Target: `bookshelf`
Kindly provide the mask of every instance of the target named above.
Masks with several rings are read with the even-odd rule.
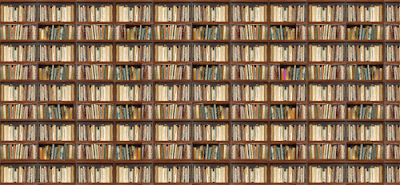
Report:
[[[351,184],[400,184],[400,27],[400,0],[289,0],[284,2],[275,0],[73,0],[0,0],[0,166],[0,184],[127,184],[230,184]],[[11,34],[24,29],[27,34]],[[13,151],[23,151],[24,155],[16,155]],[[25,178],[16,178],[15,170]],[[177,178],[172,177],[172,173],[182,175]]]

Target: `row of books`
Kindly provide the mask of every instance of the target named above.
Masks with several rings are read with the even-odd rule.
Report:
[[[227,4],[223,5],[219,5],[211,6],[207,4],[203,4],[205,5],[193,5],[193,21],[198,22],[228,22],[228,20],[229,8]],[[190,5],[187,6],[190,7]]]
[[[83,4],[81,5],[77,5],[77,21],[82,22],[112,22],[113,9],[112,5],[107,4],[99,5],[101,6],[87,5]]]
[[[384,75],[384,80],[396,80],[400,79],[398,74],[399,68],[397,65],[385,65],[384,67],[373,65],[359,65],[351,64],[347,66],[347,71],[344,65],[334,64],[336,65],[326,64],[309,64],[309,69],[308,80],[382,80]],[[39,66],[39,76],[36,65],[9,64],[0,66],[1,72],[0,79],[27,80],[75,80],[75,66],[67,64],[61,65],[51,65]],[[248,80],[267,80],[268,73],[270,80],[307,80],[306,70],[306,66],[302,65],[284,66],[271,64],[269,73],[267,69],[267,65],[259,65],[247,64],[245,65],[231,65],[232,72],[231,77],[234,81],[235,79]],[[131,65],[116,65],[115,80],[128,80],[135,81],[143,79],[151,80],[153,75],[153,65],[147,65],[137,66]],[[77,80],[87,79],[98,80],[113,80],[113,66],[109,65],[103,65],[91,64],[89,65],[77,65]],[[193,80],[228,80],[228,65],[196,65],[192,67],[193,69]],[[166,65],[169,66],[178,66],[178,68],[183,65]],[[390,84],[387,89],[389,91],[389,86],[394,87]],[[158,66],[166,66],[164,65],[155,65]]]
[[[239,104],[231,106],[231,113],[229,113],[229,106],[212,104],[214,105],[193,104],[193,119],[228,119],[229,115],[234,119],[268,119],[268,109],[270,109],[270,119],[306,119],[307,116],[306,105],[273,105],[269,107],[265,104],[249,104],[243,105]],[[309,119],[345,119],[345,118],[354,120],[361,119],[383,119],[383,104],[363,105],[348,105],[346,115],[346,105],[342,104],[310,104],[308,114]],[[1,115],[1,119],[73,119],[73,106],[69,105],[56,105],[40,104],[37,106],[33,104],[5,104],[1,106],[3,111]],[[156,104],[154,107],[155,113],[154,115],[155,119],[191,119],[192,106],[188,104]],[[113,119],[114,115],[114,106],[110,104],[79,104],[77,107],[77,119]],[[133,119],[151,119],[153,116],[153,109],[152,105],[117,105],[115,118],[128,120]],[[398,119],[400,115],[400,111],[399,106],[390,104],[385,106],[386,119]]]
[[[292,145],[271,145],[268,158],[268,146],[264,144],[232,144],[230,147],[226,144],[198,145],[193,146],[186,144],[156,144],[154,148],[155,159],[191,159],[193,154],[193,159],[198,160],[224,160],[229,159],[229,148],[231,149],[231,159],[260,159],[283,160],[290,160],[307,159],[307,154],[309,159],[346,159],[347,152],[347,159],[354,160],[365,160],[384,159],[383,153],[387,159],[400,159],[399,146],[390,144],[385,147],[385,153],[383,150],[383,145],[375,144],[346,145],[342,144],[309,144],[307,153],[307,145],[302,144]],[[30,159],[53,160],[60,160],[75,159],[75,146],[71,144],[61,144],[43,145],[23,144],[2,144],[2,159]],[[148,144],[140,145],[117,145],[115,148],[115,160],[132,160],[153,159],[153,146]],[[87,159],[91,160],[100,159],[113,159],[113,145],[109,144],[78,144],[76,153],[77,159]]]
[[[156,22],[186,22],[191,20],[192,13],[194,22],[228,22],[228,12],[229,8],[227,4],[223,5],[211,5],[189,4],[179,5],[157,4],[154,7],[155,14],[154,17]],[[310,18],[311,22],[344,22],[345,12],[346,11],[347,22],[378,22],[383,20],[383,6],[380,4],[362,5],[364,4],[348,4],[345,9],[343,5],[309,4]],[[81,22],[111,22],[113,17],[113,5],[109,4],[89,5],[77,4],[77,20]],[[118,22],[151,22],[152,7],[148,4],[138,5],[132,5],[116,4],[116,17]],[[232,4],[232,22],[266,22],[267,12],[267,4],[246,5],[238,4]],[[270,8],[271,10],[271,20],[274,22],[305,22],[306,18],[306,5],[302,4],[298,5],[290,5],[272,4]],[[72,22],[74,11],[74,5],[39,5],[39,21],[68,22]],[[4,13],[4,17],[1,21],[7,22],[24,21],[28,21],[32,22],[36,20],[36,4],[31,5],[3,5],[1,9]],[[389,21],[398,20],[394,13],[400,6],[391,4],[386,6],[386,19]]]
[[[156,25],[153,27],[154,31],[154,39],[152,36],[152,30],[151,26],[131,26],[117,25],[114,32],[113,25],[101,24],[94,24],[90,25],[76,25],[76,40],[112,40],[115,33],[115,39],[120,40],[155,40],[228,40],[228,36],[229,30],[228,25],[210,26],[197,26],[192,29],[190,25],[182,25],[170,24]],[[379,40],[383,39],[383,29],[382,25],[352,26],[347,27],[347,32],[344,25],[310,25],[307,30],[306,25],[286,26],[271,26],[269,36],[267,38],[268,26],[255,24],[255,25],[245,24],[247,25],[231,25],[231,40],[269,40],[306,40],[308,35],[309,40],[345,40],[347,34],[347,40]],[[4,25],[0,27],[0,39],[5,40],[74,40],[75,33],[73,25],[55,25],[39,27],[37,31],[37,25],[19,25]],[[385,26],[385,39],[399,39],[398,26]]]
[[[272,165],[268,171],[267,166],[258,165],[256,166],[244,166],[238,165],[232,166],[231,174],[233,183],[265,183],[269,180],[273,183],[304,183],[308,177],[310,183],[342,183],[346,182],[353,183],[382,183],[384,177],[386,182],[390,183],[399,182],[398,173],[400,167],[391,165],[386,165],[386,175],[383,174],[384,167],[380,165],[349,165],[346,166],[342,165],[329,165],[325,166],[315,165],[310,165],[308,172],[305,166],[299,165],[290,165],[286,166],[276,165]],[[228,183],[229,169],[227,165],[168,165],[157,165],[154,167],[155,183],[187,183],[193,181],[197,183]],[[33,183],[37,182],[58,183],[73,183],[75,180],[73,167],[68,165],[62,166],[48,166],[42,165],[38,166],[34,165],[21,166],[1,165],[2,178],[2,183]],[[106,164],[104,165],[80,165],[76,167],[76,182],[81,183],[113,183],[112,175],[114,170],[112,166]],[[115,170],[117,183],[151,183],[153,174],[151,166],[143,165],[132,166],[116,165]],[[37,167],[40,173],[37,175]],[[38,181],[35,176],[39,176]],[[270,174],[266,175],[269,170]],[[193,175],[193,179],[189,178]]]
[[[150,45],[146,44],[140,45],[132,45],[117,44],[116,49],[116,62],[149,62],[153,60],[159,62],[182,62],[186,61],[201,62],[227,62],[231,60],[233,62],[267,62],[269,57],[267,55],[268,49],[268,45],[254,45],[232,44],[229,50],[228,44],[222,45],[194,44],[192,48],[191,44],[174,44],[170,45],[156,44],[153,53]],[[359,61],[377,62],[385,60],[388,61],[400,61],[400,50],[398,45],[388,44],[385,46],[377,44],[347,44],[347,46],[340,44],[326,45],[310,44],[308,48],[309,58],[309,62],[334,61],[340,62],[349,61]],[[0,47],[0,59],[7,62],[20,61],[26,61],[33,62],[37,61],[64,62],[74,62],[74,46],[71,44],[53,45],[49,44],[15,44],[11,45],[3,43]],[[77,55],[75,59],[79,62],[88,62],[92,61],[99,62],[109,62],[113,61],[113,45],[109,44],[94,45],[90,44],[78,44],[76,50]],[[272,44],[269,48],[271,53],[270,62],[305,62],[307,50],[305,44],[291,45],[286,45]],[[137,32],[129,32],[129,34],[139,36]],[[231,59],[229,59],[229,51],[231,51]],[[386,58],[384,58],[384,49],[386,52]],[[37,57],[35,53],[39,53]]]
[[[382,124],[356,124],[343,125],[345,124],[309,124],[309,141],[384,141]],[[1,124],[2,134],[1,141],[34,141],[38,139],[40,141],[75,141],[75,128],[74,124],[47,124],[41,123],[39,127],[41,131],[37,136],[36,131],[36,124],[26,124]],[[166,123],[164,124],[156,124],[155,141],[191,141],[192,137],[189,135],[192,131],[192,124],[177,124]],[[77,141],[113,141],[113,128],[112,124],[79,124],[77,127]],[[121,123],[116,125],[117,141],[151,141],[153,137],[152,130],[152,124],[136,124],[132,125]],[[229,128],[228,124],[220,124],[214,125],[197,123],[193,125],[193,141],[228,141]],[[266,124],[238,124],[236,123],[232,125],[232,141],[267,141],[267,137],[268,133]],[[301,124],[271,124],[271,141],[306,141],[306,125]],[[387,124],[385,140],[390,141],[398,141],[400,138],[395,134],[400,132],[400,126],[397,124]],[[347,136],[343,135],[347,132]]]
[[[234,124],[236,125],[232,125],[232,140],[235,141],[266,141],[267,139],[267,125],[249,125],[245,124],[239,125],[241,124]]]
[[[156,84],[155,89],[155,101],[190,101],[193,93],[193,101],[229,101],[228,98],[231,90],[232,96],[232,101],[267,101],[268,96],[267,89],[269,84],[261,84],[247,85],[233,84],[230,90],[228,84],[204,85],[194,83],[192,92],[189,84],[170,85],[166,84]],[[339,85],[309,84],[309,101],[383,101],[383,84],[374,84],[370,85],[358,84],[348,84],[346,89],[344,84]],[[112,84],[89,85],[85,84],[78,84],[77,95],[77,101],[112,101],[114,88]],[[39,101],[75,101],[75,89],[73,84],[55,85],[39,84]],[[1,101],[36,101],[36,84],[20,84],[15,86],[12,84],[1,84],[0,91],[2,95]],[[126,84],[117,84],[116,88],[117,96],[117,101],[152,101],[152,89],[151,85],[141,84],[130,85]],[[306,84],[295,85],[276,84],[271,84],[271,101],[306,101]],[[387,84],[385,89],[386,101],[395,101],[400,99],[399,94],[396,90],[400,88],[399,85],[391,84]]]
[[[328,125],[318,125],[312,124],[310,127],[310,141],[344,141],[345,126],[340,124]],[[3,136],[0,140],[5,141],[36,141],[36,124],[12,125],[2,124],[2,130]],[[350,141],[383,141],[382,130],[383,125],[348,125],[348,129],[349,136],[345,138]],[[74,126],[70,124],[64,125],[56,125],[40,124],[39,127],[44,130],[39,135],[39,141],[74,141]],[[277,125],[273,124],[271,130],[271,141],[305,141],[305,125]],[[151,125],[130,125],[117,124],[117,132],[120,137],[117,138],[118,141],[151,141]],[[112,141],[112,125],[78,125],[79,132],[78,137],[78,141]],[[266,141],[266,125],[257,125],[253,126],[247,125],[236,125],[232,125],[233,132],[232,139],[235,141]],[[209,125],[194,125],[195,130],[194,141],[228,141],[228,125],[213,126]],[[388,124],[386,127],[387,132],[386,141],[396,141],[400,138],[395,136],[400,130],[399,125]],[[186,136],[182,139],[178,138],[173,139],[157,134],[157,141],[185,140],[189,141],[190,137]],[[191,127],[186,124],[185,128]],[[174,133],[183,131],[177,130]],[[167,127],[172,129],[172,126]],[[133,133],[138,132],[138,134]]]

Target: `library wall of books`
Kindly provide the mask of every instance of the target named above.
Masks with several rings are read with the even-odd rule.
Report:
[[[400,0],[146,0],[0,0],[0,185],[13,184],[141,184],[152,185],[170,183],[187,185],[216,184],[319,184],[352,185],[375,184],[379,185],[400,184]]]

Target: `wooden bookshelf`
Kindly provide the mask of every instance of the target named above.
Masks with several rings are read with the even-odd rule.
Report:
[[[224,183],[216,183],[229,185],[250,184],[233,182],[232,166],[237,165],[267,165],[266,182],[257,184],[327,184],[310,182],[309,165],[343,165],[345,169],[344,182],[338,183],[327,183],[332,185],[359,184],[400,184],[400,179],[395,183],[386,182],[386,165],[400,165],[400,159],[386,159],[386,148],[388,144],[400,144],[400,140],[388,142],[386,135],[388,124],[400,124],[400,119],[386,119],[386,105],[394,104],[399,105],[400,101],[386,101],[386,84],[400,85],[400,79],[387,79],[386,66],[400,65],[400,61],[386,61],[386,45],[400,45],[400,40],[385,39],[386,26],[391,25],[400,26],[400,20],[392,22],[386,21],[386,5],[400,5],[399,0],[288,0],[283,2],[276,0],[154,0],[6,0],[0,0],[0,5],[36,5],[36,21],[0,22],[0,26],[7,25],[35,25],[37,34],[39,28],[55,25],[74,25],[74,39],[55,40],[25,39],[24,40],[0,39],[0,45],[6,44],[16,46],[20,44],[29,44],[36,45],[36,61],[0,61],[0,67],[6,65],[25,65],[36,66],[37,75],[41,66],[64,65],[73,65],[74,79],[63,80],[24,79],[24,80],[0,78],[0,83],[16,85],[23,84],[36,85],[35,101],[0,101],[0,105],[13,104],[36,105],[66,105],[72,107],[74,116],[70,119],[26,119],[0,118],[0,123],[12,125],[25,123],[36,125],[36,139],[27,141],[11,141],[1,140],[0,144],[28,144],[37,146],[59,144],[74,144],[75,158],[54,160],[32,159],[0,159],[0,165],[34,165],[38,166],[48,164],[68,164],[74,166],[75,178],[73,183],[60,183],[85,185],[95,183],[77,183],[78,165],[110,165],[113,169],[112,183],[98,183],[102,184],[126,184],[117,182],[116,171],[117,165],[138,165],[145,164],[151,166],[152,174],[151,183],[128,183],[132,184],[155,185],[166,183],[155,183],[155,165],[187,165],[191,167],[190,183],[171,183],[188,185],[205,184],[193,182],[193,165],[227,165],[229,170],[228,181]],[[292,146],[305,145],[307,155],[311,144],[334,144],[347,146],[360,145],[382,145],[383,159],[363,160],[354,160],[348,159],[346,150],[344,159],[310,159],[308,154],[305,159],[283,160],[271,160],[271,151],[269,147],[273,145],[288,145]],[[342,25],[346,28],[356,26],[381,26],[383,31],[382,38],[370,40],[351,40],[346,35],[344,40],[319,40],[309,39],[309,29],[311,25]],[[211,119],[197,118],[173,119],[155,118],[155,105],[160,104],[172,104],[189,104],[193,114],[195,104],[225,106],[229,108],[228,117],[223,119]],[[379,183],[355,183],[347,182],[347,166],[354,165],[382,165],[383,180]],[[190,22],[156,22],[154,6],[158,4],[178,5],[183,4],[190,5]],[[183,141],[155,141],[155,125],[159,123],[172,124],[187,123],[190,127],[190,139]],[[271,181],[271,167],[281,165],[306,166],[305,183],[275,183]],[[216,22],[193,22],[193,5],[228,5],[228,21]],[[51,5],[53,4],[74,6],[73,22],[39,22],[39,5]],[[77,7],[84,4],[112,5],[112,21],[103,22],[77,21]],[[348,4],[381,5],[383,17],[381,21],[374,22],[358,21],[347,21],[347,8]],[[134,125],[143,123],[152,125],[152,135],[150,141],[117,141],[117,124],[129,124]],[[351,141],[347,139],[348,126],[355,123],[362,124],[378,123],[382,125],[382,139],[377,141]],[[117,84],[150,84],[152,89],[151,101],[117,101]],[[347,96],[348,84],[382,84],[382,101],[349,101]],[[184,84],[190,86],[190,101],[156,101],[155,88],[156,84]],[[59,125],[65,124],[75,125],[73,132],[75,135],[71,141],[39,141],[39,124],[52,124]],[[266,141],[233,141],[232,130],[233,124],[267,124]],[[113,131],[111,141],[79,141],[78,136],[78,124],[102,124],[111,124]],[[198,44],[228,45],[228,61],[193,61],[193,46]],[[228,124],[228,141],[198,141],[194,139],[194,124]],[[125,5],[151,5],[151,21],[127,22],[117,21],[116,8],[118,4]],[[332,141],[310,141],[310,124],[344,124],[344,140]],[[306,128],[306,139],[295,141],[272,141],[271,124],[304,124]],[[305,21],[297,22],[275,22],[271,20],[271,5],[285,5],[305,5]],[[60,85],[74,84],[74,101],[39,101],[40,84]],[[176,44],[190,45],[190,61],[156,61],[154,54],[156,44],[169,46]],[[255,22],[233,21],[232,6],[237,5],[267,5],[267,21]],[[266,101],[233,101],[232,85],[254,85],[256,84],[268,84]],[[73,46],[73,61],[38,61],[39,49],[40,44],[57,45],[69,44]],[[334,85],[344,85],[344,101],[310,101],[309,88],[311,84]],[[139,44],[148,44],[151,48],[151,60],[140,62],[124,62],[117,59],[117,48],[118,44],[132,46]],[[112,84],[112,101],[78,101],[78,88],[80,84],[95,85]],[[194,101],[194,87],[199,84],[212,85],[228,84],[229,94],[226,101]],[[347,45],[381,45],[382,61],[347,61]],[[233,61],[232,45],[267,45],[266,61]],[[344,5],[344,20],[323,22],[310,21],[311,15],[310,5]],[[306,101],[274,101],[271,96],[271,87],[273,85],[305,85]],[[103,44],[112,46],[112,61],[78,61],[78,45],[89,45],[100,46]],[[272,61],[271,45],[305,45],[305,61]],[[344,61],[311,61],[310,45],[344,45]],[[156,144],[185,144],[191,146],[192,154],[190,159],[155,159]],[[142,146],[147,144],[152,145],[153,158],[140,160],[116,160],[116,147],[120,145],[133,145]],[[175,25],[189,25],[192,39],[170,40],[155,40],[155,26],[168,24]],[[77,25],[111,25],[114,32],[112,39],[102,40],[91,40],[77,39]],[[77,146],[83,144],[109,144],[113,146],[112,159],[77,159]],[[231,159],[232,146],[240,144],[267,144],[267,159]],[[344,105],[346,113],[345,118],[313,119],[309,118],[309,106],[314,104],[337,104]],[[229,159],[194,160],[193,147],[200,145],[219,145],[228,144]],[[233,105],[265,104],[267,108],[267,119],[234,119],[231,115]],[[135,26],[150,26],[152,34],[150,40],[127,40],[115,39],[116,25]],[[267,27],[267,39],[240,40],[232,39],[232,28],[236,25],[262,25]],[[267,79],[252,80],[232,79],[232,67],[242,65],[263,65],[267,67]],[[110,65],[113,73],[110,80],[77,79],[77,67],[85,65]],[[155,79],[155,67],[163,65],[187,65],[191,72],[190,79],[171,80],[167,79]],[[311,65],[344,65],[345,79],[309,79]],[[112,117],[105,119],[86,119],[77,117],[78,105],[92,105],[95,104],[110,105],[114,111]],[[376,104],[382,105],[383,118],[367,119],[348,119],[347,114],[347,107],[357,105],[373,105]],[[134,119],[117,119],[116,114],[117,105],[130,105],[134,106],[151,105],[153,112],[152,118]],[[208,40],[193,40],[193,27],[228,25],[228,39]],[[116,66],[151,66],[153,78],[137,80],[116,79]],[[348,69],[350,65],[382,66],[382,79],[366,80],[356,80],[348,79]],[[306,27],[307,34],[306,39],[279,40],[271,39],[270,27],[275,26],[287,26],[294,28],[302,25]],[[291,66],[305,66],[305,79],[293,80],[270,79],[270,67],[275,65],[282,67]],[[271,119],[271,105],[294,106],[305,105],[307,118],[291,119]],[[221,80],[203,80],[195,79],[193,69],[198,66],[224,66],[228,67],[228,78]],[[61,184],[39,182],[39,173],[37,173],[36,182],[19,184]],[[0,185],[14,184],[1,181]]]

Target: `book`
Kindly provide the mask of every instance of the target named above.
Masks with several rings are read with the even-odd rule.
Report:
[[[4,25],[5,24],[1,25],[0,26],[0,33],[1,31],[0,38],[2,40],[36,40],[38,36],[38,29],[37,25],[31,24],[22,24],[12,25],[8,24]]]
[[[264,144],[235,144],[231,145],[231,159],[237,159],[244,160],[257,159],[261,160],[262,159],[268,159],[268,154],[267,156],[268,150],[268,146]]]
[[[231,28],[231,40],[266,40],[269,38],[267,37],[268,31],[268,27],[267,25],[257,24],[246,24],[244,25],[232,25]]]
[[[338,144],[313,144],[309,145],[309,159],[346,159],[346,145]]]
[[[39,21],[44,22],[73,22],[74,20],[75,10],[74,12],[75,6],[72,4],[59,4],[61,5],[55,4],[50,5],[42,4],[40,5],[39,6],[39,18],[38,16]]]
[[[1,178],[2,176],[1,182],[4,183],[35,183],[37,178],[36,174],[37,170],[36,165],[24,165],[23,166],[19,165],[18,166],[14,165],[1,165],[0,168]]]
[[[92,5],[82,4],[78,4],[77,7],[77,21],[80,22],[112,22],[113,18],[113,6],[109,4]]]
[[[382,21],[383,13],[383,6],[378,4],[362,5],[364,4],[348,4],[347,7],[347,21],[352,22],[357,22],[355,21],[364,22],[377,22]]]
[[[309,84],[309,89],[308,93],[310,98],[309,101],[344,101],[345,99],[345,88],[344,84],[330,85],[329,83],[328,85],[324,84]],[[351,95],[351,94],[356,93],[358,93],[358,91],[351,91],[348,86],[348,93],[349,93],[347,97],[348,97],[350,101]]]
[[[1,4],[0,7],[0,12],[2,12],[0,17],[0,21],[3,22],[33,22],[37,20],[37,8],[35,4]]]
[[[25,160],[29,159],[33,160],[34,159],[38,159],[38,145],[34,144],[2,144],[1,147],[1,151],[2,151],[1,155],[1,159],[10,159],[14,160],[19,159],[17,160],[25,159]]]
[[[228,74],[229,68],[229,66],[227,65],[201,65],[197,66],[193,65],[193,73],[192,71],[193,76],[193,80],[207,80],[211,81],[216,80],[228,80],[229,72]]]
[[[305,22],[306,20],[306,6],[301,4],[297,5],[293,4],[294,5],[284,4],[273,4],[270,6],[271,10],[271,22]]]
[[[74,166],[70,165],[57,166],[55,165],[40,165],[39,168],[39,182],[42,183],[72,183],[75,181]]]
[[[21,85],[13,84],[1,84],[0,87],[0,91],[2,95],[0,99],[2,101],[35,101],[36,99],[36,85],[34,84],[19,84]]]
[[[193,178],[194,183],[225,183],[229,182],[229,168],[227,165],[213,166],[205,166],[195,165],[197,166],[193,166]]]
[[[39,136],[39,140],[42,141],[74,141],[75,139],[75,125],[73,124],[64,123],[60,125],[56,124],[51,124],[41,123],[39,126],[40,131]],[[80,131],[79,134],[77,135],[80,135]]]
[[[345,12],[344,14],[345,9],[343,4],[310,4],[309,6],[309,10],[311,14],[310,19],[311,22],[343,22],[344,20]]]
[[[325,104],[322,103],[318,104],[310,104],[309,107],[309,119],[346,119],[346,105],[340,104]],[[348,118],[350,117],[349,115]]]
[[[152,95],[153,89],[151,84],[117,84],[116,87],[116,100],[119,101],[151,101],[152,99]],[[129,79],[128,76],[123,78]]]
[[[267,96],[268,85],[266,84],[245,85],[242,84],[233,84],[231,89],[232,95],[232,100],[235,101],[267,101],[267,100],[268,94]],[[228,88],[226,88],[226,92],[228,92]],[[217,92],[221,92],[221,90],[217,90]],[[228,97],[228,94],[226,94],[225,97]]]
[[[39,84],[39,101],[74,101],[75,99],[75,85],[73,84],[61,84],[63,85],[55,84],[54,85],[48,84]]]
[[[306,40],[307,38],[307,30],[306,25],[286,26],[280,25],[278,26],[271,26],[270,28],[270,32],[269,39],[272,40]],[[310,35],[310,39],[312,38]]]
[[[345,25],[334,25],[326,24],[323,24],[319,25],[310,25],[308,28],[308,39],[311,40],[345,40],[346,30]]]
[[[104,164],[101,165],[77,165],[76,172],[77,175],[76,180],[77,183],[112,183],[113,181],[113,166]]]
[[[38,155],[40,160],[62,160],[75,159],[75,149],[74,145],[68,144],[61,145],[57,144],[53,144],[51,145],[40,145],[39,147],[39,151]]]
[[[188,144],[156,144],[155,147],[155,159],[167,159],[171,160],[182,159],[191,159],[192,157],[192,146]]]
[[[190,167],[189,165],[174,165],[170,166],[160,165],[155,165],[154,170],[155,176],[154,174],[155,180],[154,178],[155,183],[189,183],[190,179],[191,172]]]
[[[16,124],[4,123],[0,125],[1,129],[1,133],[0,137],[1,141],[35,141],[36,139],[36,128],[37,130],[36,124],[31,123],[23,124]]]
[[[164,45],[158,44],[154,46],[154,61],[161,62],[185,62],[189,61],[190,45],[180,44],[168,45]]]
[[[115,118],[121,120],[135,120],[146,119],[151,120],[153,117],[153,105],[149,104],[144,104],[140,105],[117,105],[116,108],[116,114]]]
[[[294,160],[307,159],[307,145],[300,144],[294,145],[285,145],[279,144],[281,145],[271,145],[270,148],[270,159],[273,160]]]
[[[38,67],[35,65],[30,65],[14,64],[10,64],[8,65],[1,65],[0,68],[0,79],[3,80],[36,80],[38,77]],[[41,71],[39,68],[39,72]]]
[[[79,53],[77,56],[77,61],[80,62],[108,62],[113,61],[113,46],[109,44],[94,45],[90,44],[79,44],[77,47],[77,53]]]
[[[192,106],[188,104],[156,104],[155,107],[155,119],[191,119],[192,115]],[[192,116],[196,117],[196,113]]]
[[[350,105],[347,107],[347,111],[348,119],[383,119],[383,105],[381,104],[362,104],[358,105]]]
[[[258,124],[254,125],[250,124],[233,124],[232,127],[232,140],[235,141],[266,141],[268,136],[267,136],[268,131],[267,130],[268,126],[265,124]]]
[[[113,119],[114,117],[114,106],[110,104],[78,104],[76,110],[77,114],[76,115],[76,119]]]
[[[116,182],[119,183],[150,183],[152,178],[152,169],[151,165],[135,166],[130,166],[118,165],[116,168]]]
[[[191,72],[192,70],[190,65],[184,65],[170,64],[166,64],[164,65],[155,65],[154,68],[154,80],[190,80],[191,78]]]
[[[152,19],[152,6],[148,4],[136,4],[132,5],[128,4],[117,4],[116,7],[116,13],[115,15],[117,22],[150,22]]]
[[[231,105],[231,119],[268,119],[268,105],[266,104],[234,104],[236,105]]]
[[[118,40],[151,40],[152,38],[152,31],[151,26],[141,26],[143,25],[137,26],[117,25],[116,24],[115,31],[115,39]]]
[[[239,165],[236,165],[232,166],[232,179],[233,183],[265,183],[268,181],[267,176],[268,166],[264,166],[260,165],[252,166],[248,165],[244,166]]]
[[[383,48],[382,45],[349,45],[347,46],[348,50],[347,61],[359,61],[378,62],[383,60],[383,58],[382,52]]]
[[[153,30],[154,28],[154,40],[188,40],[192,39],[192,30],[191,25],[187,25],[169,24],[163,24],[161,25],[154,25]]]
[[[306,168],[305,166],[297,165],[280,166],[278,165],[271,165],[270,168],[270,174],[271,172],[270,178],[270,182],[273,183],[305,183],[306,181],[307,173]]]
[[[155,100],[158,101],[189,101],[190,99],[190,93],[191,93],[189,84],[172,84],[174,85],[168,84],[156,84],[155,87]],[[193,90],[197,93],[195,90],[195,86]]]
[[[268,69],[267,65],[266,65],[246,64],[244,65],[232,65],[231,68],[231,75],[230,75],[232,80],[250,80],[248,81],[255,80],[267,80],[268,74],[267,67]]]
[[[217,144],[219,145],[213,144],[208,144],[204,145],[198,145],[193,147],[193,159],[198,160],[225,160],[229,159],[229,146],[225,144]]]
[[[155,126],[155,132],[154,130],[155,136],[155,140],[158,141],[190,141],[191,139],[190,135],[191,135],[190,129],[190,125],[188,124],[172,124],[174,125],[158,123]]]
[[[331,123],[333,124],[313,124],[309,125],[310,128],[309,133],[310,137],[310,141],[345,141],[345,126],[342,124],[335,124]],[[348,129],[348,133],[349,135],[354,133],[355,135],[354,127],[349,126]]]
[[[381,25],[361,25],[357,26],[348,26],[347,29],[347,40],[379,40],[383,39],[383,26]]]
[[[71,105],[51,104],[39,104],[38,107],[38,116],[37,114],[38,119],[46,119],[44,120],[50,119],[48,120],[55,119],[60,120],[64,119],[65,120],[69,120],[74,118],[74,112],[73,108],[75,108]]]
[[[347,148],[347,158],[353,160],[370,160],[383,159],[383,145],[379,144],[357,144],[355,145],[349,145]]]
[[[77,125],[77,140],[80,141],[113,141],[113,125],[111,124],[103,124],[97,125],[99,124],[81,124]]]
[[[117,145],[116,148],[116,155],[115,159],[118,160],[145,160],[152,159],[153,157],[153,149],[152,145],[145,144],[141,145],[131,145],[125,144],[127,145]]]
[[[267,60],[267,45],[260,45],[262,44],[253,45],[233,44],[235,45],[231,46],[232,50],[231,49],[232,55],[232,61],[235,62],[266,62]]]
[[[52,26],[47,26],[39,27],[38,35],[38,39],[41,40],[74,40],[75,36],[75,29],[73,25],[50,25]]]
[[[229,84],[211,84],[213,85],[207,84],[194,84],[193,87],[193,97],[194,101],[229,101]],[[189,98],[190,97],[186,98],[189,99]]]
[[[310,182],[315,183],[344,183],[345,181],[345,166],[337,165],[319,166],[321,165],[314,165],[309,167],[309,176]]]
[[[177,5],[161,4],[156,4],[154,7],[155,14],[154,15],[155,21],[160,22],[188,22],[190,18],[190,10],[193,8],[188,4]]]
[[[323,64],[311,64],[313,65],[309,65],[309,73],[308,71],[309,76],[309,80],[345,80],[346,75],[345,75],[347,71],[348,77],[346,78],[351,79],[358,74],[356,70],[354,72],[351,70],[353,65],[348,65],[346,71],[345,65],[341,65]],[[356,73],[355,75],[353,74]]]
[[[39,61],[46,61],[59,62],[57,61],[64,62],[73,62],[74,60],[74,55],[75,49],[74,45],[68,44],[64,44],[60,46],[56,45],[45,44],[41,44],[40,46],[39,44]],[[67,33],[63,36],[63,38],[68,39],[72,39],[75,37],[72,35],[66,35]],[[53,41],[57,39],[57,37],[53,37]],[[42,35],[45,36],[47,35]]]
[[[193,46],[193,61],[196,62],[227,62],[229,59],[229,55],[228,45],[219,44],[219,45],[201,44],[196,44],[194,45]]]
[[[272,64],[270,67],[269,79],[273,80],[282,81],[289,81],[302,80],[306,80],[307,76],[306,73],[306,66],[302,65],[277,65]],[[310,71],[313,66],[310,65]],[[311,71],[310,73],[310,77],[312,75]]]
[[[220,24],[221,25],[213,25],[197,26],[193,27],[193,40],[228,40],[229,36],[229,26]]]
[[[307,116],[306,105],[302,104],[292,105],[286,105],[280,104],[278,105],[271,105],[270,108],[270,119],[283,119],[287,120],[302,119],[306,119]]]
[[[306,85],[304,84],[293,85],[281,84],[271,84],[271,89],[270,96],[272,101],[306,101]],[[313,98],[312,96],[309,97]]]
[[[20,44],[16,45],[6,44],[1,44],[0,47],[0,58],[2,61],[9,62],[17,62],[15,61],[23,62],[21,61],[30,62],[35,62],[36,60],[36,54],[37,46],[33,44]]]
[[[77,91],[78,96],[77,97],[77,101],[112,101],[113,99],[113,85],[111,84],[101,84],[97,85],[85,84],[78,84]]]
[[[353,165],[347,167],[347,181],[350,183],[379,183],[383,182],[383,167],[379,165],[361,165],[359,166]]]
[[[154,136],[152,136],[153,131],[152,126],[152,124],[137,124],[133,125],[126,123],[119,123],[116,125],[117,141],[151,141]]]
[[[200,123],[198,123],[193,125],[193,140],[196,141],[228,141],[229,139],[229,128],[228,124],[224,124],[224,123],[213,125],[215,124]]]
[[[113,25],[101,24],[88,24],[84,25],[76,25],[76,39],[81,40],[112,40],[113,38]]]
[[[105,65],[91,64],[89,65],[76,65],[76,76],[77,80],[111,80],[115,77],[113,77],[114,72],[113,67],[112,65]]]
[[[152,52],[152,47],[149,47],[151,46],[146,44],[131,45],[117,44],[116,49],[116,61],[121,62],[150,62],[152,57],[151,58]]]
[[[383,101],[383,86],[382,84],[378,84],[362,85],[364,84],[358,85],[352,84],[348,84],[347,90],[348,94],[347,97],[348,101]]]
[[[209,104],[193,104],[193,119],[221,119],[221,120],[225,119],[229,119],[229,107],[225,105]]]
[[[332,62],[334,61],[339,62],[343,62],[345,58],[344,57],[345,48],[343,45],[337,44],[332,45],[328,45],[310,44],[308,49],[309,51],[310,58],[310,62]]]
[[[94,160],[109,160],[114,159],[114,148],[112,144],[78,144],[76,147],[76,153],[77,159]]]
[[[272,124],[271,125],[271,141],[306,141],[306,125],[304,124],[287,124],[289,125],[283,124],[274,123]]]
[[[229,9],[228,4],[201,4],[194,4],[193,7],[193,21],[196,22],[228,22],[229,13]]]

